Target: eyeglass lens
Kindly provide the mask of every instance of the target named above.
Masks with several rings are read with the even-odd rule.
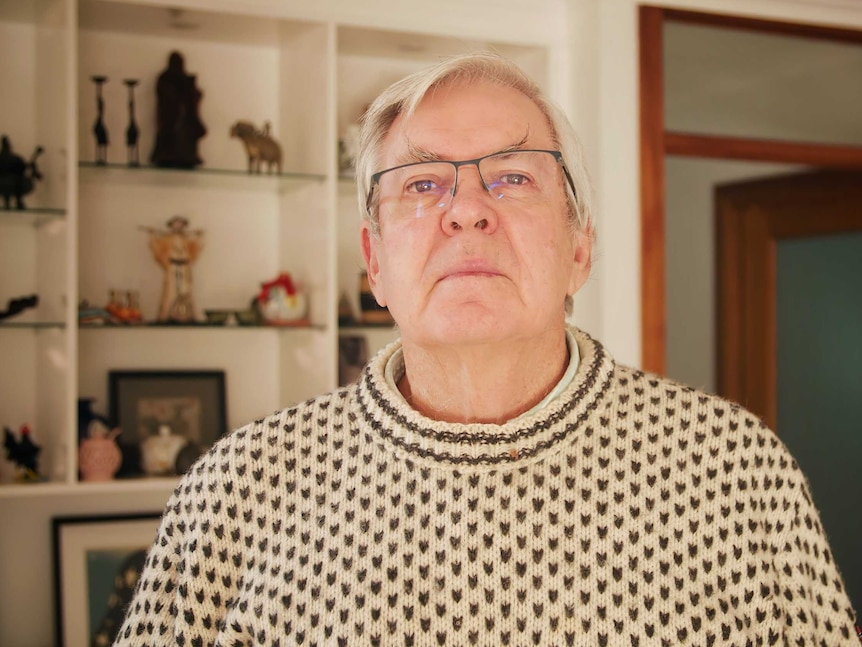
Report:
[[[561,188],[560,165],[552,152],[544,151],[514,151],[491,155],[472,162],[435,161],[412,164],[386,171],[379,178],[380,211],[394,217],[420,217],[449,207],[459,188],[458,179],[463,166],[477,165],[484,187],[493,199],[526,206],[551,200]]]

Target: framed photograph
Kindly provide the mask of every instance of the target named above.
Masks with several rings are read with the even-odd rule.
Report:
[[[165,474],[179,473],[226,432],[227,420],[225,392],[225,375],[223,371],[117,371],[109,371],[109,411],[112,422],[122,430],[118,439],[123,455],[123,463],[117,476],[139,476],[145,473],[154,474],[153,469],[144,469],[146,458],[145,448],[150,445],[150,454],[159,453],[159,461],[166,456],[184,464],[164,469]],[[185,456],[178,455],[185,448]]]
[[[57,646],[111,645],[121,626],[126,606],[130,601],[144,564],[147,552],[156,537],[160,514],[155,512],[135,515],[84,517],[56,517],[52,519]]]

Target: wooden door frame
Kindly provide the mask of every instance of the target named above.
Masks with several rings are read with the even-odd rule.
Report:
[[[666,370],[666,341],[665,218],[665,157],[669,155],[799,164],[827,168],[862,169],[862,146],[847,146],[736,137],[713,136],[666,131],[664,121],[663,24],[670,21],[858,44],[862,44],[862,31],[664,8],[642,4],[639,8],[639,40],[641,251],[641,365],[644,370],[664,374]]]
[[[788,176],[719,185],[715,188],[716,274],[718,328],[717,345],[718,390],[722,395],[740,403],[761,417],[770,429],[777,429],[778,415],[777,376],[777,245],[783,240],[840,234],[860,231],[859,213],[830,207],[831,195],[842,204],[848,199],[862,205],[862,184],[859,173],[822,171],[793,174],[793,195],[781,195],[788,180]],[[801,205],[809,208],[815,205],[823,209],[816,219],[792,209]]]

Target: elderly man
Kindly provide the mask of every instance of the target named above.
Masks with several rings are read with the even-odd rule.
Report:
[[[589,273],[592,229],[586,175],[571,127],[520,69],[493,55],[454,58],[397,83],[382,94],[366,113],[357,168],[365,218],[361,242],[372,290],[397,321],[402,340],[378,353],[355,384],[248,425],[223,440],[186,475],[169,504],[117,644],[506,645],[855,645],[852,611],[800,470],[777,438],[754,417],[731,403],[616,364],[599,343],[566,324],[566,310]]]

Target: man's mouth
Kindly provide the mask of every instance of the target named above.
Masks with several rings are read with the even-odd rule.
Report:
[[[501,272],[493,265],[483,260],[477,259],[459,262],[448,268],[443,272],[439,280],[444,281],[442,280],[472,277],[492,277],[501,276]]]

